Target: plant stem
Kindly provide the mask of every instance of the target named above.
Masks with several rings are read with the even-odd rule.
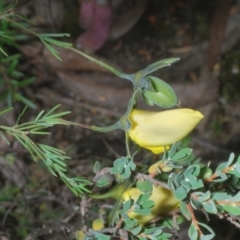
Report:
[[[125,132],[125,143],[127,156],[131,158],[131,154],[129,146],[129,137],[127,132]]]
[[[77,49],[73,47],[66,47],[69,49],[79,54],[85,58],[93,62],[94,62],[100,66],[107,69],[113,73],[121,78],[128,80],[132,82],[133,82],[133,74],[128,74],[124,73],[109,65],[90,56]]]

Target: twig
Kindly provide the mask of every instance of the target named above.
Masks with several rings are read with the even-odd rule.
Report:
[[[214,173],[214,174],[209,177],[210,178],[205,179],[205,182],[211,182],[215,179],[218,178],[219,175],[216,173]],[[227,167],[220,172],[225,173],[227,173],[233,170],[234,170],[235,166],[234,165],[230,165],[232,166]]]
[[[108,172],[109,174],[112,168],[110,167],[106,167],[104,168],[100,171],[97,172],[93,180],[93,182],[97,182],[98,179],[103,176],[107,174]]]
[[[80,203],[80,207],[81,221],[81,230],[85,232],[87,231],[86,218],[86,214],[88,209],[89,203],[91,200],[92,199],[87,199],[85,195],[84,197],[83,195],[82,200]]]
[[[193,209],[190,203],[188,203],[187,206],[187,208],[191,216],[192,222],[195,227],[197,230],[200,236],[203,236],[203,234],[198,224],[196,217],[195,217]]]
[[[1,226],[4,227],[6,220],[8,216],[15,206],[16,207],[18,205],[19,201],[13,203],[12,204],[8,209],[4,215],[1,223]]]
[[[117,158],[119,158],[121,155],[116,152],[104,139],[103,142],[104,144],[110,152],[114,154],[113,155]]]
[[[155,185],[159,185],[167,189],[170,189],[168,185],[168,184],[165,183],[157,180],[148,175],[140,173],[137,173],[136,176],[137,179],[142,180],[147,180],[151,182]]]
[[[240,223],[236,221],[239,220],[229,215],[227,217],[226,214],[224,214],[218,213],[217,216],[221,219],[225,218],[227,220],[239,229],[240,229]]]
[[[53,232],[54,231],[59,230],[63,230],[69,233],[71,232],[72,233],[76,232],[79,229],[77,229],[71,225],[64,222],[60,222],[48,227],[44,226],[40,229],[35,230],[35,231],[27,236],[24,240],[34,240],[39,237],[45,235],[47,235]]]

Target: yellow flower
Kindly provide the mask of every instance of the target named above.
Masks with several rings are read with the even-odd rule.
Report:
[[[99,231],[103,229],[104,227],[104,221],[101,219],[95,219],[92,223],[92,229],[96,231]]]
[[[129,212],[128,215],[131,218],[137,219],[139,224],[144,225],[158,216],[162,216],[165,215],[173,210],[178,207],[179,203],[179,201],[175,198],[173,193],[171,190],[164,188],[160,186],[156,187],[153,184],[153,190],[152,194],[149,199],[153,201],[154,205],[151,210],[151,214],[149,215],[140,215],[136,213],[134,213],[134,210]],[[131,198],[132,200],[137,201],[137,200],[142,193],[138,188],[130,188],[130,189],[126,191],[123,195],[123,201],[125,202]]]
[[[142,147],[150,150],[156,154],[164,152],[164,146],[168,146],[179,141],[193,130],[195,126],[199,123],[203,116],[199,111],[195,111],[191,109],[178,109],[168,110],[160,112],[150,111],[146,111],[134,109],[131,113],[129,119],[132,124],[131,129],[127,132],[132,140]]]

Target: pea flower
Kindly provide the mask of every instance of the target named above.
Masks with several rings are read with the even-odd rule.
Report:
[[[175,197],[172,191],[163,187],[159,186],[157,186],[157,187],[153,185],[153,190],[149,200],[153,200],[154,204],[151,210],[151,214],[149,215],[140,215],[134,212],[134,210],[127,213],[130,218],[137,219],[139,224],[144,225],[158,216],[162,216],[165,215],[175,209],[179,206],[179,202]],[[144,194],[137,188],[130,188],[130,189],[126,191],[123,195],[123,202],[125,202],[130,199],[134,200],[136,202],[141,194]]]
[[[153,153],[158,154],[164,152],[165,148],[163,147],[169,148],[169,144],[170,145],[179,141],[192,131],[195,127],[201,120],[204,116],[198,111],[190,109],[184,108],[176,109],[163,111],[159,112],[153,111],[148,111],[133,109],[130,115],[129,119],[132,125],[128,133],[131,139],[140,146],[147,149],[151,150]]]

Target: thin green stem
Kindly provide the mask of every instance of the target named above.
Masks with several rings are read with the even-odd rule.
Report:
[[[9,18],[5,18],[6,21],[8,21],[17,26],[20,28],[24,29],[25,31],[31,33],[31,34],[36,36],[39,37],[40,37],[40,35],[33,31],[28,28],[25,27],[20,24],[18,24],[18,23],[14,21]]]
[[[125,143],[127,156],[131,158],[131,154],[129,144],[129,137],[127,132],[125,132]]]
[[[5,70],[6,66],[5,68],[3,65],[0,65],[0,69],[3,77],[3,79],[5,82],[7,86],[7,87],[11,93],[11,99],[14,94],[15,93],[13,85],[12,86],[11,81],[6,71]],[[11,100],[13,100],[12,98]]]
[[[3,19],[7,19],[5,18],[11,17],[15,15],[13,11],[12,10],[14,9],[7,9],[6,11],[0,14],[0,20]]]
[[[125,130],[121,128],[121,125],[118,120],[117,122],[109,126],[103,127],[95,126],[93,125],[91,126],[80,123],[76,123],[68,121],[63,121],[66,123],[70,125],[79,126],[86,129],[90,129],[94,131],[103,132],[108,132],[113,131],[119,129]]]
[[[136,88],[133,93],[129,101],[127,110],[125,114],[128,118],[135,104],[136,97],[138,93],[139,93],[141,89],[140,88]]]
[[[115,124],[105,127],[92,126],[91,128],[93,131],[104,132],[108,132],[113,131],[117,129],[120,129],[120,126],[117,121]]]
[[[132,82],[133,82],[133,74],[128,74],[124,73],[109,65],[90,56],[77,49],[73,47],[66,47],[69,49],[79,54],[85,58],[93,62],[94,62],[100,66],[107,69],[113,73],[121,78],[126,79]]]
[[[4,130],[3,131],[8,133],[12,135],[16,134],[14,133],[19,134],[26,134],[30,132],[27,131],[25,132],[17,129],[13,127],[11,127],[0,125],[0,130]]]

